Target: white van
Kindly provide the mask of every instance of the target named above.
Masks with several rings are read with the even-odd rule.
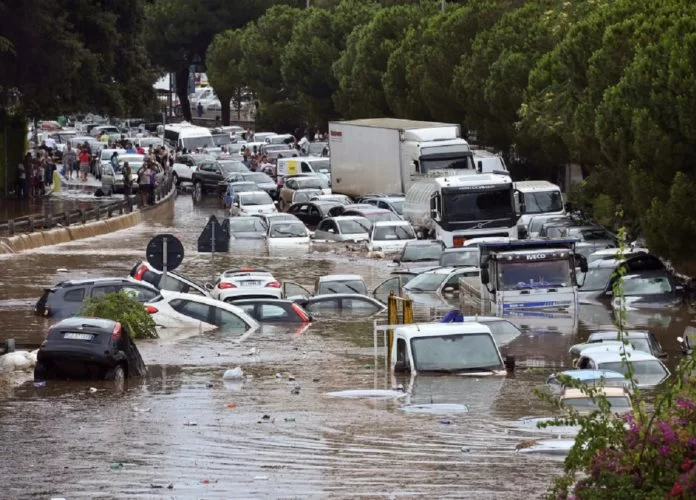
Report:
[[[204,127],[200,127],[187,122],[181,122],[179,123],[169,124],[164,127],[164,140],[167,145],[172,148],[186,148],[189,152],[198,148],[217,147],[213,140],[211,131]]]
[[[503,158],[497,154],[491,153],[485,150],[472,150],[474,163],[479,174],[480,173],[484,173],[507,172],[508,170]]]
[[[301,174],[309,174],[313,173],[322,174],[330,180],[331,169],[330,168],[330,159],[323,157],[315,157],[310,156],[306,157],[280,158],[277,161],[277,177],[284,177]]]

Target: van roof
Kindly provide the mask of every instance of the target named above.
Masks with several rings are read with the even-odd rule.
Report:
[[[515,188],[523,192],[550,191],[560,191],[560,187],[550,182],[543,180],[530,180],[526,181],[521,181],[515,182]]]
[[[491,330],[486,326],[477,322],[465,322],[461,323],[417,323],[406,325],[402,325],[394,328],[394,334],[399,335],[409,340],[413,338],[424,337],[433,337],[451,335],[461,335],[484,334],[492,336]]]

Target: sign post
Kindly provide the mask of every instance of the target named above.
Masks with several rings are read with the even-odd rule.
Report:
[[[180,240],[171,234],[160,234],[151,239],[147,246],[146,253],[146,257],[149,264],[156,269],[162,271],[162,276],[160,280],[160,288],[164,290],[167,279],[167,274],[169,270],[174,270],[182,263],[184,255],[184,249]]]

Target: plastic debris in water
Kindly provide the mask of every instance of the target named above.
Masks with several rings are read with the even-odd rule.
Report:
[[[452,423],[449,419],[441,419],[440,422],[441,424],[448,425]]]
[[[119,470],[123,468],[123,464],[119,462],[113,462],[112,464],[111,462],[110,468],[113,470]]]
[[[99,390],[98,389],[94,387],[90,387],[89,390],[90,393],[95,393]]]
[[[233,409],[237,407],[237,404],[235,403],[228,403],[227,406],[228,408]]]
[[[197,426],[197,423],[193,421],[189,421],[184,423],[184,426]]]
[[[470,448],[469,448],[465,446],[464,445],[461,449],[462,452],[464,453],[468,453],[470,452]]]
[[[298,385],[297,385],[292,389],[291,394],[298,395],[300,392],[301,387]]]
[[[32,385],[37,388],[45,387],[46,385],[46,381],[37,381]]]
[[[294,422],[297,420],[294,418],[285,418],[284,421],[287,422]]]
[[[58,272],[62,272],[60,273],[68,272],[68,269],[66,268],[59,268],[55,271]]]
[[[233,369],[230,369],[224,372],[223,377],[224,380],[230,380],[239,379],[243,378],[243,372],[241,368],[237,367]]]

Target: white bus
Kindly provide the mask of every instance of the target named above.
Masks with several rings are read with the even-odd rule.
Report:
[[[181,122],[179,123],[169,124],[164,127],[164,142],[171,148],[185,148],[189,151],[193,151],[199,148],[216,147],[210,130],[204,127],[197,126],[187,122]]]

